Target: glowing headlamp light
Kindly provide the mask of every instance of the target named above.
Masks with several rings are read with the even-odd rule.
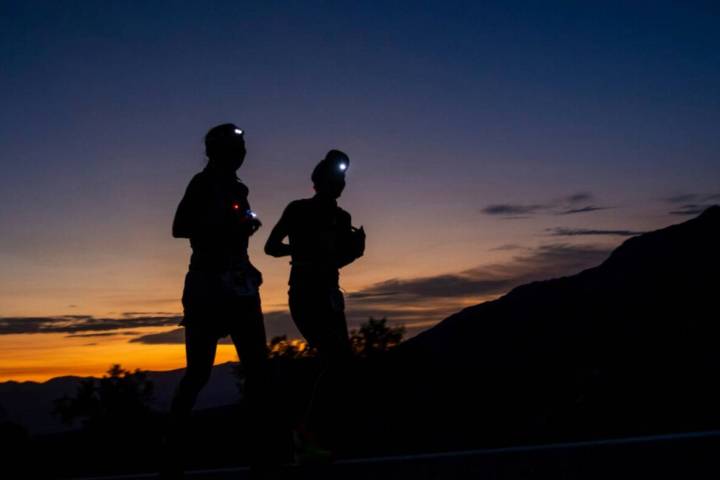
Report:
[[[243,135],[244,133],[244,131],[242,129],[236,128],[235,127],[234,132],[237,135]]]
[[[346,171],[348,166],[347,165],[346,163],[340,163],[338,166],[339,170],[344,172],[345,171]]]

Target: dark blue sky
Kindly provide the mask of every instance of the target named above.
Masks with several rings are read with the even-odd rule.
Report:
[[[547,247],[562,232],[574,232],[561,241],[611,245],[621,241],[615,234],[599,235],[597,231],[645,230],[688,218],[680,214],[717,201],[720,188],[720,4],[716,2],[368,2],[245,2],[7,1],[0,4],[0,136],[3,151],[0,184],[0,315],[83,313],[109,315],[130,310],[177,311],[188,246],[169,237],[170,219],[189,178],[203,166],[202,136],[210,126],[231,120],[247,130],[249,157],[239,173],[251,188],[251,201],[266,223],[252,243],[251,252],[268,279],[264,292],[268,309],[284,310],[287,263],[262,256],[260,247],[285,204],[310,193],[309,171],[330,147],[346,150],[353,159],[348,188],[341,202],[369,232],[368,256],[347,270],[344,282],[349,291],[362,290],[389,278],[424,279],[514,259],[513,248]]]

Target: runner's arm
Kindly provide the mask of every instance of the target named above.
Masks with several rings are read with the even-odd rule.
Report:
[[[289,235],[290,215],[289,213],[290,205],[287,206],[281,217],[270,233],[264,248],[266,254],[275,257],[281,257],[291,255],[291,248],[289,244],[282,242]]]

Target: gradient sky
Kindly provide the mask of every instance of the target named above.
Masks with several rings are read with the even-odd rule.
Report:
[[[628,235],[682,221],[720,198],[720,6],[717,2],[370,2],[245,2],[5,1],[0,4],[0,140],[2,147],[0,201],[0,379],[44,379],[63,374],[98,374],[115,362],[130,368],[164,369],[182,366],[181,332],[175,330],[190,246],[170,236],[171,218],[190,177],[204,166],[202,137],[211,125],[231,121],[245,129],[249,154],[238,175],[250,186],[250,201],[266,225],[251,239],[251,257],[267,279],[262,291],[269,333],[293,333],[286,312],[287,261],[264,256],[261,246],[288,201],[312,195],[309,172],[331,147],[347,151],[352,160],[347,189],[340,202],[368,232],[367,256],[342,271],[352,325],[374,314],[406,325],[412,334],[464,306],[495,297],[518,283],[572,272],[596,264]],[[223,346],[217,361],[234,358],[230,346]]]

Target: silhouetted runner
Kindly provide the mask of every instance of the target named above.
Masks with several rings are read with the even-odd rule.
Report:
[[[351,215],[336,204],[344,188],[346,172],[349,166],[349,159],[345,153],[332,149],[315,168],[311,177],[316,193],[312,198],[293,201],[286,208],[270,235],[265,246],[265,253],[276,257],[291,256],[289,307],[294,322],[311,347],[316,348],[323,364],[323,369],[319,376],[308,406],[308,413],[296,430],[296,436],[300,436],[301,448],[317,450],[312,433],[313,426],[318,407],[315,403],[316,392],[332,383],[337,384],[352,355],[344,309],[344,298],[339,286],[339,270],[363,255],[365,246],[365,234],[362,227],[358,229],[351,226]],[[282,243],[287,236],[289,243]]]
[[[249,418],[256,423],[265,417],[261,411],[265,408],[268,380],[266,339],[259,290],[262,279],[260,272],[250,263],[247,251],[249,237],[262,225],[248,203],[248,188],[236,177],[236,171],[243,163],[246,153],[243,132],[231,123],[213,127],[204,138],[208,162],[206,167],[192,178],[178,207],[173,224],[173,237],[190,239],[192,254],[183,293],[184,320],[187,369],[177,388],[171,407],[171,419],[166,448],[173,450],[182,450],[182,438],[187,428],[189,416],[199,392],[209,379],[215,358],[217,342],[221,337],[230,335],[242,363],[245,374],[245,394],[250,410]],[[259,444],[260,424],[251,425],[254,445]]]

